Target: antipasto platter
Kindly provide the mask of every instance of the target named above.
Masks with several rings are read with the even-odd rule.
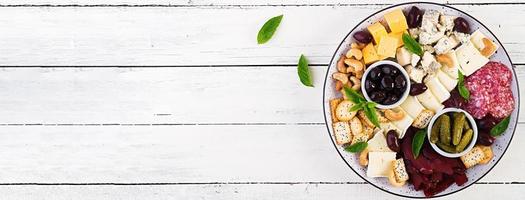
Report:
[[[450,6],[431,3],[407,3],[389,7],[375,13],[357,25],[344,39],[333,56],[325,79],[323,103],[326,123],[330,137],[339,154],[350,168],[369,183],[387,192],[406,197],[436,197],[453,193],[471,185],[490,171],[502,157],[510,143],[517,123],[519,108],[519,92],[516,77],[511,60],[502,45],[490,30],[470,15]]]

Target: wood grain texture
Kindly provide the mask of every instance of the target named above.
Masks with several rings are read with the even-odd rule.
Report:
[[[322,104],[322,85],[326,71],[326,66],[312,67],[315,88],[303,87],[298,79],[295,66],[275,66],[271,67],[255,66],[253,67],[182,67],[158,68],[2,68],[0,75],[0,96],[5,97],[0,99],[0,124],[85,124],[172,123],[178,124],[263,123],[291,124],[296,123],[324,123]],[[521,66],[517,68],[518,80],[525,80],[525,67]],[[525,122],[522,114],[520,121]]]
[[[16,7],[0,7],[0,27],[6,30],[0,33],[0,65],[48,65],[114,65],[118,66],[163,65],[175,66],[200,65],[239,65],[296,64],[300,53],[305,54],[313,64],[327,64],[336,48],[348,31],[364,18],[384,7],[384,5],[368,5],[364,6],[318,6],[205,8],[197,7]],[[475,16],[490,28],[502,41],[515,63],[525,63],[524,43],[520,36],[525,30],[525,21],[519,20],[525,11],[525,5],[519,4],[513,5],[481,4],[476,6],[466,5],[454,6]],[[284,13],[284,18],[273,39],[264,45],[257,45],[256,40],[257,31],[268,18]],[[494,11],[498,11],[496,18]]]
[[[213,185],[179,185],[145,186],[0,186],[0,190],[3,194],[1,199],[26,199],[31,200],[46,199],[51,197],[56,200],[77,199],[80,197],[87,200],[119,200],[157,199],[161,200],[174,199],[186,199],[191,200],[195,199],[204,200],[212,199],[223,200],[236,200],[255,199],[259,200],[274,199],[306,200],[323,199],[329,197],[333,199],[352,199],[359,200],[382,199],[401,199],[396,197],[372,188],[367,185],[351,185],[339,184],[335,185],[315,184],[303,184],[255,185],[251,184],[243,185],[219,184]],[[525,198],[523,191],[525,187],[524,185],[481,185],[477,184],[458,193],[439,199],[456,199],[460,198],[477,199],[520,199]],[[507,191],[505,193],[493,191]]]
[[[107,126],[32,126],[0,126],[0,169],[3,175],[0,179],[0,183],[166,183],[223,183],[250,182],[256,184],[260,182],[276,183],[311,182],[364,182],[349,169],[339,156],[328,136],[324,125],[207,125],[179,126],[173,125]],[[520,172],[525,167],[525,160],[520,152],[525,151],[525,137],[521,133],[525,128],[525,124],[520,124],[510,149],[504,156],[495,169],[480,181],[487,183],[496,183],[525,182],[525,174]]]

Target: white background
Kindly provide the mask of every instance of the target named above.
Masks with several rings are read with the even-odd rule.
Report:
[[[318,0],[298,1],[259,0],[243,1],[193,0],[185,1],[93,0],[84,2],[72,0],[5,0],[0,2],[0,191],[1,199],[328,199],[391,199],[395,197],[368,185],[347,167],[336,152],[327,134],[322,113],[322,84],[328,63],[337,46],[350,29],[370,14],[397,1],[385,0],[358,1]],[[468,12],[489,27],[505,46],[514,62],[519,81],[524,81],[525,71],[525,2],[487,0],[471,1],[441,1]],[[511,146],[498,165],[478,183],[458,193],[445,197],[449,199],[525,199],[525,135],[525,120],[522,116]],[[285,14],[282,23],[273,39],[265,45],[256,45],[256,33],[266,20],[280,14]],[[301,52],[307,56],[312,66],[315,88],[305,88],[297,79],[296,64]]]

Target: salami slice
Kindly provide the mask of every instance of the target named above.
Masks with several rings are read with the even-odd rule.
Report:
[[[512,80],[512,73],[508,67],[498,62],[490,62],[466,79],[465,84],[471,94],[469,101],[464,107],[472,116],[479,119],[484,117],[486,114],[491,113],[494,117],[502,118],[510,115],[514,108],[515,104],[512,92],[510,88]]]

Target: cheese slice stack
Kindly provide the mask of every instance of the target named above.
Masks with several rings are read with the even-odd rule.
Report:
[[[419,102],[426,108],[435,111],[433,112],[437,112],[443,109],[444,107],[433,95],[429,88],[424,92],[416,96]]]
[[[440,103],[441,103],[447,100],[450,96],[450,94],[446,87],[439,81],[437,76],[431,76],[433,77],[428,77],[425,82],[426,85],[431,92],[438,101]]]
[[[390,172],[393,168],[392,162],[396,160],[396,152],[369,152],[369,162],[367,172],[367,176],[370,177],[387,177]]]

